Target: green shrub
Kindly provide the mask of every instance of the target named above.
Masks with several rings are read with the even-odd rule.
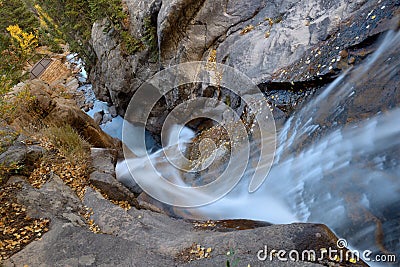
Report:
[[[121,0],[87,0],[90,8],[90,14],[93,22],[94,22],[100,19],[107,18],[112,22],[117,29],[121,29],[122,24],[123,20],[127,18],[127,14],[123,11]]]
[[[135,38],[127,31],[121,31],[121,46],[122,50],[125,54],[130,55],[140,51],[144,49],[144,45],[142,41]]]
[[[157,31],[156,22],[152,22],[151,16],[148,16],[144,18],[144,32],[143,39],[142,39],[148,48],[151,54],[151,59],[155,62],[158,58],[158,44]]]

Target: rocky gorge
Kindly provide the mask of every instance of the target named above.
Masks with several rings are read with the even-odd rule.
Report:
[[[338,248],[338,238],[348,238],[361,249],[373,249],[375,254],[399,255],[399,230],[398,197],[399,159],[396,151],[399,146],[396,111],[400,104],[398,37],[400,2],[380,0],[328,1],[221,1],[158,0],[152,1],[125,1],[121,3],[128,16],[129,35],[145,44],[135,53],[127,54],[119,37],[107,18],[97,20],[92,26],[91,43],[97,60],[90,70],[89,79],[97,98],[113,108],[113,117],[125,115],[132,97],[146,81],[159,71],[177,64],[196,61],[226,64],[247,75],[260,89],[274,116],[278,134],[287,134],[287,139],[278,139],[278,145],[284,151],[276,153],[284,163],[282,168],[294,173],[300,184],[307,184],[300,193],[291,191],[283,181],[294,175],[272,168],[273,182],[281,183],[283,190],[295,195],[296,220],[272,224],[265,211],[280,213],[274,201],[259,206],[245,201],[211,211],[193,211],[167,206],[151,198],[137,184],[129,190],[117,180],[116,164],[124,158],[122,141],[105,134],[99,124],[107,122],[103,112],[97,119],[86,104],[77,90],[80,85],[75,72],[67,69],[64,76],[55,81],[36,79],[15,86],[9,98],[28,90],[30,104],[1,131],[8,132],[0,160],[1,164],[11,167],[2,180],[2,218],[8,218],[5,214],[13,213],[31,220],[32,225],[20,225],[14,230],[2,221],[2,247],[14,247],[2,256],[4,266],[326,266],[369,266],[361,259],[318,258],[326,248]],[[157,142],[168,113],[181,104],[198,96],[219,99],[240,114],[247,128],[254,120],[246,114],[246,105],[238,95],[225,88],[196,84],[174,88],[153,107],[146,125],[147,134]],[[337,150],[333,140],[330,148],[321,148],[318,161],[340,158],[354,162],[354,171],[332,172],[326,170],[313,176],[308,174],[316,169],[307,165],[308,148],[326,137],[335,140],[334,130],[358,128],[368,133],[367,122],[392,130],[389,135],[374,133],[367,137],[381,145],[381,150],[358,149],[356,141],[345,143],[354,150]],[[51,138],[46,138],[46,132],[32,135],[42,124],[70,128],[81,137],[85,160],[74,163]],[[207,120],[197,120],[188,126],[196,134],[188,158],[199,165],[211,155],[198,153],[203,139],[213,140],[218,151],[228,140],[225,132],[221,134],[219,126]],[[317,251],[317,255],[293,261],[280,261],[277,257],[278,250]],[[383,191],[372,193],[359,177],[378,182],[372,185],[392,188],[390,201],[386,202],[380,197]],[[272,250],[272,260],[261,261],[257,255],[265,248]],[[343,213],[334,198],[336,194],[350,204]],[[245,216],[246,207],[257,207],[257,216]],[[355,167],[376,171],[377,181]],[[239,194],[226,197],[226,202],[243,201]],[[331,187],[329,200],[317,194]],[[26,242],[16,238],[32,230]],[[375,118],[377,114],[390,114],[390,120]],[[61,61],[65,66],[74,69],[63,54]],[[359,191],[346,187],[347,178]],[[339,225],[336,221],[347,221],[350,217],[351,224]],[[300,125],[309,128],[304,134]],[[332,163],[331,169],[341,169]],[[372,236],[366,239],[363,231]],[[319,217],[321,207],[326,210]]]
[[[292,106],[296,103],[305,91],[310,92],[329,83],[341,71],[361,62],[365,57],[374,51],[374,45],[381,34],[398,26],[396,1],[350,1],[328,2],[308,1],[300,3],[293,1],[277,3],[267,1],[241,2],[205,1],[198,6],[186,1],[171,1],[162,5],[157,1],[146,3],[126,1],[126,6],[130,15],[130,30],[132,35],[140,39],[143,35],[145,18],[151,18],[150,23],[156,29],[157,51],[145,50],[130,56],[125,56],[112,32],[106,32],[105,21],[100,21],[93,26],[92,35],[93,46],[98,62],[92,70],[91,81],[95,91],[99,98],[115,105],[119,114],[123,115],[131,97],[142,83],[158,71],[171,65],[191,61],[208,60],[214,56],[216,61],[236,68],[251,78],[253,82],[265,91],[269,100],[284,108],[292,110]],[[171,109],[187,98],[192,92],[179,91],[166,96],[166,108]],[[155,118],[162,118],[167,111],[160,109],[154,114]],[[215,96],[216,92],[203,92],[204,88],[194,94]],[[278,94],[277,98],[271,100],[272,94]],[[233,96],[231,102],[235,103]],[[222,99],[227,96],[221,95]]]
[[[337,238],[326,226],[318,224],[309,224],[271,225],[265,222],[241,220],[211,221],[190,221],[169,217],[149,203],[138,201],[137,196],[127,189],[115,179],[115,167],[120,149],[117,140],[111,138],[101,131],[92,118],[79,109],[75,101],[80,99],[80,94],[76,92],[78,84],[76,78],[67,72],[61,79],[50,84],[38,79],[21,84],[13,89],[17,91],[28,88],[36,107],[41,109],[22,114],[14,120],[13,129],[20,127],[21,134],[16,134],[10,128],[8,145],[0,157],[2,164],[16,164],[24,167],[19,171],[6,173],[6,179],[1,191],[2,211],[2,223],[5,248],[12,248],[11,253],[2,249],[3,262],[4,266],[156,266],[162,265],[185,266],[214,266],[223,265],[227,262],[258,266],[257,254],[264,246],[298,250],[319,249],[328,246],[335,246]],[[33,122],[43,121],[50,124],[52,120],[69,124],[89,142],[90,150],[90,172],[86,173],[80,169],[59,153],[57,148],[42,136],[33,136],[23,130]],[[336,265],[325,260],[316,263],[314,257],[297,263],[271,262],[272,266],[313,266]],[[30,117],[40,116],[40,120]],[[76,101],[83,107],[82,101]],[[359,266],[365,266],[361,261]]]

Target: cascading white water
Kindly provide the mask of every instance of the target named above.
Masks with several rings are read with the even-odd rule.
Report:
[[[260,220],[276,223],[289,223],[298,221],[323,223],[329,226],[341,237],[348,239],[352,245],[358,248],[379,251],[389,250],[400,254],[400,113],[399,102],[393,107],[382,107],[382,111],[372,114],[367,118],[344,124],[343,117],[355,96],[370,93],[363,90],[363,83],[378,81],[382,84],[400,74],[400,62],[391,58],[400,48],[400,33],[390,32],[383,41],[379,49],[361,66],[346,72],[289,118],[279,133],[278,146],[274,164],[264,184],[254,193],[248,193],[248,181],[245,175],[240,183],[229,193],[220,200],[202,207],[187,209],[175,209],[181,216],[198,219],[247,219]],[[162,165],[165,159],[161,157],[162,153],[154,153],[150,157],[134,159],[142,175],[146,175],[144,166],[152,164]],[[160,169],[177,176],[174,180],[181,180],[180,173],[172,170],[173,166],[165,166]],[[383,240],[377,241],[378,232],[384,232]],[[126,171],[124,175],[126,181]]]

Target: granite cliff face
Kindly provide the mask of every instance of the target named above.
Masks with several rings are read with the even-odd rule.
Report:
[[[107,20],[95,22],[92,29],[92,43],[97,59],[97,63],[94,67],[90,76],[94,91],[99,99],[112,103],[117,107],[118,113],[122,115],[132,96],[138,87],[160,69],[157,60],[148,49],[138,52],[133,55],[126,55],[122,50],[121,45],[113,30],[107,30]],[[131,35],[135,38],[143,38],[144,24],[145,17],[150,19],[157,16],[160,5],[160,1],[126,1],[126,9],[128,10],[130,23],[129,26]]]
[[[279,106],[286,107],[290,111],[295,102],[304,97],[299,91],[309,91],[322,86],[328,82],[343,69],[361,62],[364,57],[376,48],[370,44],[383,32],[396,27],[399,1],[368,1],[364,0],[344,1],[285,1],[281,2],[260,0],[244,1],[219,1],[160,0],[156,1],[125,1],[125,7],[130,15],[130,33],[137,39],[143,38],[147,18],[156,29],[159,50],[155,53],[148,48],[131,55],[125,55],[121,51],[121,46],[111,31],[106,32],[106,21],[98,21],[94,26],[92,32],[92,43],[97,56],[97,62],[91,74],[91,79],[98,97],[115,105],[119,114],[123,115],[131,97],[142,83],[158,71],[169,66],[189,61],[212,60],[234,67],[247,75],[269,95],[269,91],[278,89],[279,99],[285,103],[275,103]],[[215,88],[210,91],[200,87],[188,90],[177,90],[165,96],[166,108],[160,109],[153,114],[156,120],[162,120],[166,113],[194,93],[198,95],[217,95]],[[369,52],[349,55],[347,49],[360,50],[364,48]],[[152,132],[158,132],[157,123],[153,122]],[[230,92],[223,92],[218,97],[224,99]],[[289,84],[296,83],[295,89]],[[336,59],[343,56],[343,60]]]

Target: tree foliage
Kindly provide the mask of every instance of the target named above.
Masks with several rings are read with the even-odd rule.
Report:
[[[29,8],[25,2],[21,0],[3,0],[0,9],[0,33],[6,34],[6,28],[10,25],[17,25],[21,28],[27,32],[34,32],[39,26],[39,22],[33,11]]]
[[[13,76],[11,84],[15,84],[20,79],[16,78],[23,68],[24,59],[18,49],[24,51],[31,50],[36,44],[40,46],[45,45],[55,52],[61,52],[60,43],[69,43],[71,51],[77,52],[85,60],[88,70],[95,62],[95,55],[90,43],[92,26],[95,21],[106,18],[107,24],[106,31],[115,34],[125,55],[131,55],[147,47],[156,60],[157,56],[157,35],[155,23],[149,18],[144,19],[143,38],[134,38],[130,32],[128,15],[124,8],[121,0],[6,0],[0,0],[0,53],[4,59],[0,64],[0,73],[3,77],[0,83],[6,83],[4,76]]]
[[[25,79],[26,73],[24,70],[27,60],[32,54],[39,41],[36,33],[40,25],[34,12],[23,0],[8,0],[6,1],[1,1],[0,6],[0,55],[2,59],[0,62],[0,119],[10,116],[13,106],[5,97],[12,86]]]
[[[30,32],[28,33],[24,31],[17,25],[11,25],[6,28],[7,30],[10,34],[12,38],[16,41],[19,46],[21,50],[22,54],[28,54],[32,52],[34,48],[38,45],[38,41],[37,37],[34,33]]]
[[[89,67],[94,61],[94,55],[91,49],[90,43],[90,39],[92,23],[90,8],[88,4],[88,0],[27,0],[31,1],[40,17],[43,25],[45,24],[54,39],[65,40],[70,46],[70,51],[78,52],[88,65]]]
[[[62,34],[58,34],[58,38],[63,39],[69,43],[71,50],[80,54],[85,60],[88,70],[95,62],[94,53],[90,45],[91,29],[94,22],[100,19],[106,18],[108,23],[107,31],[113,29],[120,41],[123,52],[128,55],[132,54],[143,49],[145,46],[142,40],[134,38],[129,32],[128,14],[124,11],[121,0],[28,0],[33,2],[33,4],[38,5],[47,12],[48,16],[42,16],[46,23],[52,25]],[[52,23],[49,22],[51,17]],[[38,11],[39,15],[42,12]]]

